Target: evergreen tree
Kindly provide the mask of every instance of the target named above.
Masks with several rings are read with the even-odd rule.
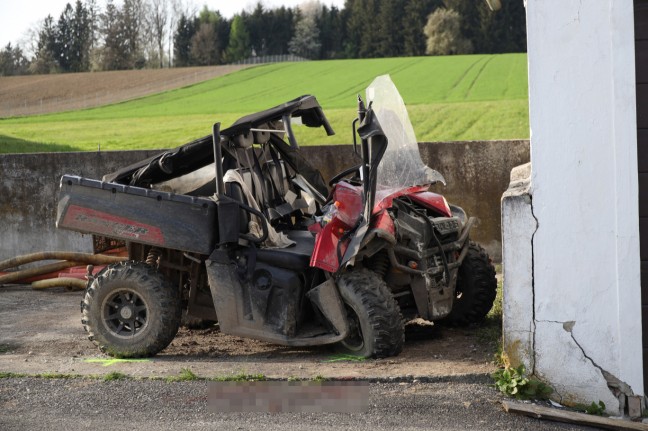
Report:
[[[288,45],[294,34],[295,18],[295,12],[291,8],[282,7],[275,9],[266,12],[263,25],[264,35],[264,51],[266,55],[279,55],[286,54],[288,49]]]
[[[122,7],[118,14],[119,22],[119,27],[123,40],[125,57],[124,61],[127,69],[143,68],[146,61],[142,51],[142,34],[144,11],[144,0],[124,0]]]
[[[191,49],[192,39],[196,32],[199,25],[199,20],[196,18],[189,18],[182,13],[178,21],[177,28],[174,35],[174,66],[179,67],[185,67],[191,65]]]
[[[90,68],[90,49],[92,45],[92,25],[89,12],[80,0],[77,0],[75,5],[74,14],[71,24],[72,32],[70,66],[70,71],[79,72],[88,71]]]
[[[0,76],[11,76],[15,74],[14,53],[13,46],[12,48],[11,43],[8,43],[4,49],[0,51]]]
[[[72,71],[75,52],[73,47],[74,39],[74,29],[73,27],[74,11],[70,3],[67,3],[63,11],[60,16],[56,26],[56,41],[55,58],[59,66],[61,71],[66,72]]]
[[[405,10],[405,0],[387,0],[382,2],[377,19],[378,31],[378,56],[383,57],[393,57],[403,55],[404,48],[403,19]]]
[[[358,54],[360,58],[372,58],[380,56],[379,45],[379,38],[380,30],[379,26],[376,22],[380,12],[380,0],[362,0],[364,12],[362,16],[363,29],[360,42],[359,50]]]
[[[229,44],[226,51],[226,58],[229,63],[240,61],[248,57],[251,51],[250,42],[250,37],[244,21],[241,15],[235,15],[232,22],[230,31]]]
[[[345,3],[346,14],[345,12],[345,53],[348,58],[370,58],[380,56],[380,27],[377,19],[380,12],[381,0],[347,0]]]
[[[334,6],[329,9],[327,6],[323,6],[322,11],[318,19],[317,24],[320,31],[320,35],[321,49],[319,58],[326,59],[338,58],[343,55],[343,44],[344,36],[342,15],[338,9]]]
[[[31,72],[37,74],[47,74],[56,72],[58,67],[56,60],[56,29],[52,15],[48,15],[43,22],[41,29],[38,36],[37,49],[35,53],[35,57],[30,67]]]
[[[229,45],[229,41],[231,29],[231,25],[230,21],[225,18],[217,11],[217,13],[220,19],[215,23],[215,33],[218,41],[219,59],[219,63],[226,63],[226,50]]]
[[[0,50],[0,76],[7,76],[28,74],[29,69],[29,62],[23,53],[22,49],[18,45],[13,48],[9,42],[4,49]]]
[[[266,26],[268,13],[264,9],[260,1],[258,1],[252,13],[250,14],[243,12],[241,15],[249,34],[250,46],[253,54],[260,56],[267,54],[267,33]]]
[[[104,37],[104,45],[101,51],[101,68],[104,70],[118,70],[130,68],[132,65],[130,61],[128,44],[125,35],[122,31],[121,13],[112,0],[108,0],[105,10],[100,19],[101,23],[101,31]]]
[[[526,52],[526,11],[522,2],[502,0],[502,7],[498,12],[494,13],[486,7],[479,7],[480,23],[480,37],[482,41],[479,52],[488,53]]]
[[[444,0],[444,3],[447,9],[451,9],[457,12],[461,18],[461,33],[463,37],[470,40],[476,53],[484,53],[484,43],[483,34],[480,29],[480,8],[488,8],[484,1],[477,2],[473,0]]]
[[[344,17],[346,37],[344,47],[345,53],[347,58],[358,58],[360,54],[360,47],[363,35],[365,23],[363,13],[364,15],[364,0],[346,0],[344,9],[345,11],[345,17]]]

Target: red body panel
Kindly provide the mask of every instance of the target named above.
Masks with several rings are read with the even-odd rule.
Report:
[[[451,217],[452,215],[449,207],[446,201],[443,196],[429,191],[422,192],[416,193],[409,195],[412,200],[428,208],[439,212],[442,216],[447,217]]]
[[[334,200],[338,202],[338,211],[331,221],[318,232],[310,265],[333,273],[339,269],[338,254],[338,244],[343,234],[355,225],[362,210],[362,187],[352,185],[346,182],[342,181],[336,185],[333,196]],[[375,230],[381,230],[395,237],[395,227],[390,215],[386,210],[391,207],[395,198],[402,196],[408,196],[411,200],[437,212],[442,216],[451,217],[451,212],[443,196],[427,191],[428,185],[416,186],[403,189],[384,189],[376,191],[376,202],[374,206],[368,232]],[[340,247],[340,254],[344,255],[349,242],[348,238]]]
[[[340,238],[348,229],[336,216],[332,221],[325,225],[317,235],[312,256],[311,257],[310,266],[317,267],[329,272],[337,272],[339,265],[337,250]],[[340,254],[344,255],[349,242],[348,238],[340,247]]]
[[[373,230],[378,230],[383,231],[387,233],[392,236],[396,235],[395,234],[395,228],[394,223],[390,215],[386,210],[383,210],[373,216],[370,227],[370,231]]]
[[[64,224],[71,224],[73,220],[75,224],[78,228],[112,237],[128,237],[135,241],[140,241],[163,246],[165,241],[162,231],[157,227],[148,225],[111,214],[74,205],[70,205],[65,215]]]

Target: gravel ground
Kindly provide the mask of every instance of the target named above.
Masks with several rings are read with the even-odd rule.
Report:
[[[120,430],[125,429],[162,430],[255,430],[262,429],[286,431],[304,429],[348,430],[541,430],[587,430],[591,428],[538,420],[504,412],[500,404],[502,397],[492,388],[486,385],[487,376],[471,376],[427,383],[418,382],[398,383],[371,383],[369,389],[369,410],[364,413],[221,413],[210,411],[208,403],[208,382],[198,381],[168,383],[160,380],[121,380],[107,381],[84,379],[0,378],[0,430],[78,430],[85,429]]]

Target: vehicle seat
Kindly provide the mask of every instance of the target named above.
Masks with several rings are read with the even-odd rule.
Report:
[[[295,231],[284,231],[288,238],[295,242],[294,246],[283,248],[261,249],[256,250],[258,261],[266,263],[270,265],[293,270],[299,272],[305,271],[309,266],[314,247],[315,239],[309,231],[303,230],[297,230]]]
[[[225,195],[236,201],[244,204],[250,206],[247,199],[240,184],[233,182],[226,182],[225,185]],[[248,212],[240,208],[239,213],[240,220],[239,227],[239,233],[243,234],[247,233],[249,229],[249,225],[250,217]]]
[[[243,177],[244,181],[254,197],[254,199],[263,212],[267,214],[269,219],[272,224],[279,219],[292,213],[295,209],[291,204],[286,202],[286,194],[291,191],[287,167],[282,160],[271,160],[267,150],[257,153],[258,165],[254,159],[253,152],[255,148],[250,147],[237,149],[239,156],[239,160],[244,160],[252,163],[252,167],[240,167],[235,170]]]

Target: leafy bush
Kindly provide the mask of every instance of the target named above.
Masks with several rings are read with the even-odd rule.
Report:
[[[554,390],[550,387],[537,379],[527,376],[524,364],[515,368],[509,367],[499,369],[491,375],[495,382],[495,386],[501,392],[517,399],[547,399]]]

